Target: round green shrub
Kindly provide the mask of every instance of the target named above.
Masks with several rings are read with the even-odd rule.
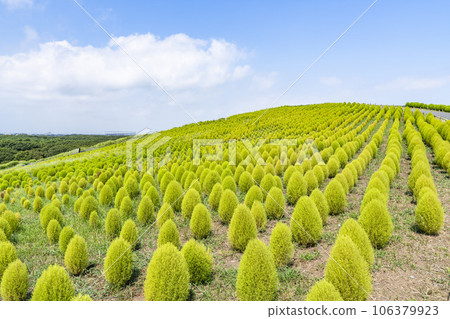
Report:
[[[42,186],[38,186],[36,189],[35,194],[35,196],[42,197],[46,196],[45,195],[45,191],[43,187]]]
[[[393,229],[393,225],[391,217],[388,211],[386,205],[382,201],[374,199],[365,206],[359,217],[358,221],[367,234],[373,246],[377,248],[381,248],[385,246],[389,241],[392,235]]]
[[[113,192],[110,186],[108,185],[106,185],[102,187],[102,188],[99,195],[99,199],[100,205],[109,205],[113,202],[114,196]]]
[[[344,301],[338,290],[330,283],[324,279],[321,280],[315,283],[306,296],[305,301]]]
[[[174,219],[174,213],[172,208],[169,204],[165,203],[164,203],[159,210],[157,215],[156,222],[157,226],[160,228],[166,221],[170,219]]]
[[[347,204],[347,199],[346,194],[342,185],[338,180],[333,179],[327,186],[324,193],[331,215],[335,215],[343,212]]]
[[[122,200],[120,206],[120,214],[123,220],[127,219],[132,216],[133,212],[133,206],[131,198],[129,196],[125,196]]]
[[[443,228],[445,217],[444,211],[441,205],[441,203],[436,194],[431,190],[427,190],[420,197],[417,203],[415,214],[415,221],[420,230],[427,234],[438,234],[441,229]]]
[[[286,192],[287,198],[288,203],[295,205],[299,198],[307,194],[307,184],[304,178],[300,172],[294,172],[290,178],[288,183],[287,186]]]
[[[236,285],[236,293],[239,300],[244,301],[271,301],[276,299],[279,283],[274,260],[267,246],[260,239],[254,239],[249,242],[241,259],[239,266]]]
[[[9,240],[12,233],[11,228],[8,222],[2,217],[0,217],[0,229],[3,230],[4,233],[7,239]]]
[[[408,185],[410,190],[413,191],[415,187],[415,184],[418,178],[423,175],[432,178],[429,165],[426,161],[420,161],[416,163],[416,164],[412,169],[410,175],[409,174]]]
[[[51,200],[53,196],[55,193],[55,189],[52,187],[48,187],[46,190],[45,195],[46,199]]]
[[[262,179],[260,185],[262,192],[263,196],[263,200],[261,201],[265,200],[268,193],[272,187],[277,186],[276,183],[276,181],[273,175],[269,173],[270,174],[266,174]]]
[[[264,206],[261,202],[256,200],[257,201],[254,201],[252,206],[251,208],[251,212],[255,220],[256,224],[258,230],[264,230],[267,222],[267,217]]]
[[[342,235],[347,236],[355,243],[358,248],[360,253],[368,264],[369,269],[372,268],[374,261],[374,252],[369,238],[367,234],[358,222],[351,218],[345,221],[342,225],[339,231],[338,236]]]
[[[147,191],[146,195],[150,197],[155,208],[159,206],[160,204],[160,196],[157,190],[154,186],[151,186]]]
[[[326,165],[327,166],[328,174],[329,177],[335,177],[338,172],[340,167],[340,163],[338,159],[335,157],[331,157]]]
[[[93,301],[91,297],[88,295],[82,295],[80,294],[76,296],[71,299],[71,301]]]
[[[210,234],[212,226],[211,216],[206,206],[200,203],[195,206],[190,223],[190,227],[191,231],[196,239],[200,239],[205,238]]]
[[[273,257],[276,267],[282,267],[288,265],[292,260],[294,252],[294,247],[292,241],[292,234],[290,228],[282,222],[278,222],[274,229],[272,231],[270,238],[270,243],[269,247]]]
[[[254,202],[254,201],[258,201],[263,202],[264,198],[263,193],[260,187],[256,185],[253,185],[248,191],[245,197],[244,204],[249,208],[251,208]]]
[[[64,196],[63,194],[62,200],[62,204],[64,205],[68,205],[70,200],[69,195],[65,194]]]
[[[367,204],[373,200],[378,200],[382,202],[383,204],[387,205],[388,201],[388,199],[385,195],[381,193],[379,189],[374,187],[370,187],[372,188],[367,188],[360,206],[360,212],[362,212]]]
[[[61,230],[61,226],[59,222],[57,220],[53,219],[48,223],[46,231],[49,242],[52,244],[56,243],[58,241]]]
[[[147,225],[154,222],[155,220],[155,214],[153,202],[151,200],[149,196],[145,195],[146,196],[143,196],[139,205],[138,210],[137,216],[140,223],[144,225]]]
[[[342,173],[340,173],[336,175],[333,180],[338,181],[342,186],[344,190],[345,195],[348,195],[349,193],[350,188],[346,178],[345,177]]]
[[[313,171],[312,169],[314,175],[316,178],[318,182],[318,185],[321,185],[325,179],[325,177],[323,169],[322,169],[320,164],[315,166],[314,165]]]
[[[179,248],[181,246],[181,242],[179,232],[175,223],[172,219],[169,219],[162,225],[160,230],[159,233],[157,241],[158,247],[160,247],[167,243],[172,243],[175,247]]]
[[[286,203],[286,201],[283,193],[282,190],[276,187],[273,187],[269,192],[266,199],[265,204],[266,213],[268,218],[271,219],[279,219],[283,217]],[[293,176],[291,179],[292,180]]]
[[[420,192],[423,188],[427,187],[435,193],[437,194],[437,192],[433,179],[425,175],[421,175],[416,181],[415,186],[413,192],[416,199],[418,199]]]
[[[4,272],[10,263],[17,259],[17,255],[16,250],[14,246],[11,242],[7,241],[4,241],[0,242],[0,278],[2,278]]]
[[[208,201],[210,205],[212,210],[217,210],[219,206],[221,197],[224,189],[221,183],[216,183],[213,188],[209,196],[209,197]],[[228,176],[226,176],[230,178],[233,183],[234,183],[234,181],[232,177]],[[234,192],[236,190],[230,190]],[[224,181],[227,179],[226,177]],[[229,189],[231,188],[226,188]]]
[[[146,279],[144,283],[144,292],[145,300],[150,301],[182,301],[187,300],[189,293],[189,286],[190,278],[188,266],[182,252],[180,252],[172,243],[167,243],[156,250],[148,266]]]
[[[128,194],[132,199],[138,196],[139,194],[139,186],[136,178],[132,175],[130,175],[125,182],[124,187],[126,190]]]
[[[264,170],[260,165],[256,165],[253,170],[252,173],[252,179],[258,184],[260,184],[262,179],[264,176]]]
[[[70,241],[65,252],[64,262],[66,267],[71,274],[77,275],[81,274],[86,268],[88,264],[88,252],[87,245],[83,237],[78,235],[74,235]]]
[[[371,280],[371,276],[366,262],[359,252],[358,246],[348,237],[343,235],[337,237],[335,244],[331,250],[330,255],[325,268],[325,280],[332,284],[340,293],[342,297],[345,301],[364,301],[368,298],[372,288]]]
[[[109,238],[112,239],[119,236],[122,225],[119,211],[117,209],[113,208],[108,213],[106,218],[105,225],[106,232]]]
[[[292,233],[295,240],[299,243],[304,246],[309,246],[314,245],[321,239],[322,233],[322,220],[319,212],[312,199],[306,196],[303,196],[298,200],[291,218],[290,224]]]
[[[30,209],[31,205],[31,202],[27,199],[26,199],[23,204],[23,206],[22,204],[23,208],[27,210]],[[64,203],[64,196],[67,196],[68,199],[68,197],[67,194],[63,196],[63,205]]]
[[[19,225],[19,220],[17,216],[12,211],[8,210],[7,210],[1,214],[1,217],[7,221],[10,227],[11,231],[11,233],[13,233],[18,229]]]
[[[75,213],[79,213],[80,212],[81,204],[82,204],[84,199],[83,197],[80,197],[75,201],[74,206],[74,211]]]
[[[203,244],[191,239],[185,244],[181,250],[187,264],[190,276],[190,283],[197,284],[207,282],[211,278],[213,267],[213,257],[209,250]]]
[[[94,196],[87,196],[83,201],[80,208],[79,214],[82,219],[87,220],[88,220],[92,211],[98,211],[98,203]]]
[[[235,193],[230,190],[224,190],[220,200],[218,211],[221,222],[226,224],[229,223],[237,206],[239,205],[239,202],[237,197]]]
[[[310,170],[306,172],[304,176],[304,180],[306,183],[307,194],[309,195],[314,189],[318,188],[319,184],[317,179],[312,170]]]
[[[221,178],[218,172],[214,170],[212,171],[210,171],[206,176],[203,182],[202,188],[206,193],[208,195],[210,194],[213,188],[216,183],[221,183]]]
[[[115,286],[124,286],[128,282],[131,277],[132,273],[132,251],[128,242],[121,238],[116,238],[111,244],[107,251],[106,257],[104,261],[103,271],[105,275],[106,280],[111,284]]]
[[[53,219],[57,220],[61,225],[63,221],[63,216],[61,212],[58,208],[53,205],[50,204],[45,206],[42,210],[40,214],[40,219],[41,225],[44,230],[48,229],[47,228],[48,223]]]
[[[67,193],[69,189],[69,186],[66,181],[62,181],[60,184],[59,190],[60,194],[64,194],[63,195]]]
[[[130,245],[132,249],[134,249],[136,244],[137,236],[137,229],[135,224],[131,219],[127,219],[122,227],[120,234],[120,238],[121,238],[127,241]]]
[[[236,183],[233,177],[231,176],[226,176],[223,180],[221,185],[224,190],[227,189],[232,190],[230,191],[236,192],[237,188]]]
[[[16,259],[16,260],[10,263],[4,272],[2,277],[1,284],[1,294],[2,300],[7,301],[21,301],[26,299],[29,284],[28,279],[28,273],[26,265],[20,260]]]
[[[228,233],[228,240],[232,247],[232,248],[243,252],[246,247],[248,242],[252,239],[257,237],[257,229],[255,220],[247,206],[239,204],[236,209],[231,219],[229,228]]]
[[[168,204],[172,207],[174,211],[179,212],[181,209],[183,190],[180,183],[176,181],[172,181],[168,184],[164,197],[163,202]]]
[[[245,171],[240,175],[239,180],[239,186],[240,190],[242,193],[246,193],[254,184],[254,182],[252,176],[249,172]]]
[[[181,211],[184,218],[190,219],[192,215],[194,208],[197,204],[201,203],[201,199],[200,195],[196,189],[192,188],[190,188],[185,194],[183,198],[181,206]]]
[[[285,185],[288,185],[289,180],[292,175],[293,174],[297,171],[296,170],[294,166],[289,166],[284,173],[283,178]]]
[[[75,232],[71,226],[65,226],[61,231],[59,235],[59,247],[61,252],[64,254],[70,241],[75,235]]]
[[[118,209],[120,208],[122,201],[124,197],[129,196],[125,188],[123,187],[119,189],[115,197],[115,208]]]
[[[37,213],[39,213],[41,210],[43,206],[43,202],[41,198],[42,197],[36,196],[33,202],[33,211]]]
[[[310,196],[310,197],[313,201],[315,203],[316,207],[318,210],[322,220],[322,224],[325,225],[328,219],[329,213],[329,209],[327,201],[324,195],[319,189],[314,189],[316,190],[313,190]]]
[[[97,211],[93,211],[90,213],[89,222],[91,228],[96,228],[98,227],[100,223],[99,218]]]
[[[69,276],[66,270],[62,267],[58,265],[51,265],[44,271],[37,281],[35,286],[31,300],[34,301],[70,301],[74,295],[75,291],[74,285]]]

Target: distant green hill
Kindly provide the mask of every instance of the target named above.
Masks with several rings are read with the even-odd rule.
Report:
[[[106,141],[119,139],[124,136],[94,135],[28,135],[22,134],[20,135],[0,135],[0,164],[15,161],[28,161],[33,159],[36,160],[49,157],[78,148],[86,148]]]

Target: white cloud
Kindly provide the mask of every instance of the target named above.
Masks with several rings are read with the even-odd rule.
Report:
[[[0,0],[0,2],[4,4],[10,9],[22,8],[27,7],[31,7],[33,4],[33,0]]]
[[[152,83],[146,74],[130,60],[128,56],[111,40],[105,47],[75,46],[66,41],[47,42],[40,45],[38,50],[7,56],[0,56],[0,95],[18,95],[31,99],[49,99],[57,97],[80,97],[93,98],[116,91],[128,90],[151,87]],[[227,41],[214,39],[208,40],[195,39],[183,34],[176,34],[163,39],[158,38],[151,34],[137,34],[115,38],[118,44],[147,72],[162,86],[170,90],[178,90],[208,88],[244,77],[249,73],[251,67],[240,63],[246,54]],[[32,38],[38,36],[31,28],[25,30],[26,36]]]
[[[446,76],[444,77],[429,78],[407,77],[401,77],[389,82],[381,84],[375,86],[375,89],[380,90],[403,90],[407,91],[414,90],[426,90],[442,88],[444,86],[450,83],[450,76]]]
[[[333,76],[327,76],[325,77],[321,77],[319,80],[321,83],[327,86],[334,86],[338,85],[342,83],[342,81],[340,78]]]

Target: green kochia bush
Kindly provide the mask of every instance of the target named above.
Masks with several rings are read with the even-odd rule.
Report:
[[[221,197],[218,210],[219,216],[222,223],[229,223],[233,215],[234,211],[238,205],[239,203],[238,199],[235,193],[230,190],[224,190],[224,191]]]
[[[83,201],[81,205],[79,213],[81,218],[87,220],[88,220],[92,211],[98,211],[98,203],[94,196],[87,196]]]
[[[183,191],[182,187],[180,183],[176,181],[172,181],[168,184],[164,197],[163,202],[168,204],[172,206],[173,210],[177,212],[181,210],[181,205],[182,201]]]
[[[53,205],[50,204],[45,206],[42,210],[40,214],[40,219],[41,225],[44,230],[48,229],[47,228],[48,223],[53,219],[57,220],[61,225],[63,221],[63,216],[61,212],[58,208]]]
[[[122,201],[124,197],[129,196],[125,188],[123,187],[119,189],[115,197],[115,208],[118,209],[120,208],[121,204]]]
[[[41,210],[43,206],[43,203],[41,197],[37,196],[36,196],[33,202],[33,211],[37,213],[39,213]]]
[[[304,301],[344,301],[338,290],[330,283],[324,279],[319,281],[311,288],[306,297]]]
[[[367,234],[373,246],[377,248],[381,248],[385,246],[389,241],[392,235],[393,229],[393,225],[391,217],[389,213],[385,204],[378,200],[373,200],[367,204],[362,212],[359,217],[358,221]]]
[[[369,269],[372,267],[374,260],[374,254],[372,246],[369,238],[367,234],[358,222],[351,218],[345,221],[342,225],[339,231],[338,236],[342,235],[347,236],[355,243],[359,250],[361,255],[363,256],[368,265]]]
[[[314,189],[309,197],[312,199],[316,206],[320,214],[322,221],[322,223],[324,226],[328,219],[329,211],[328,203],[324,195],[319,189]]]
[[[272,231],[270,238],[270,243],[269,247],[274,259],[275,265],[278,267],[287,266],[292,260],[294,252],[294,247],[292,241],[292,234],[290,228],[282,222],[278,222],[274,229]]]
[[[195,238],[198,239],[206,238],[210,234],[211,230],[212,224],[211,216],[206,206],[200,203],[195,206],[190,223],[190,228]]]
[[[2,217],[0,217],[0,229],[3,230],[4,233],[7,239],[9,240],[10,237],[12,232],[9,223]]]
[[[114,195],[112,190],[110,186],[108,185],[104,185],[100,192],[99,199],[99,201],[101,205],[108,205],[112,203],[114,198]]]
[[[267,216],[270,219],[279,219],[284,215],[284,211],[286,203],[284,195],[282,191],[282,190],[277,187],[273,187],[269,192],[266,198],[265,205]]]
[[[272,255],[266,245],[260,240],[254,239],[249,242],[241,259],[238,272],[236,286],[236,293],[239,299],[245,301],[268,301],[275,300],[277,296],[278,284],[278,279],[275,264]]]
[[[26,299],[28,287],[28,273],[26,265],[20,260],[16,259],[16,260],[10,263],[4,272],[1,282],[1,294],[2,300],[9,301],[21,301]]]
[[[94,211],[90,213],[89,222],[91,228],[97,228],[99,224],[100,223],[99,218],[97,211]]]
[[[3,273],[6,269],[10,263],[17,259],[17,255],[16,250],[12,243],[8,241],[2,241],[4,242],[0,242],[0,278],[2,277]]]
[[[263,194],[263,193],[260,187],[256,185],[253,185],[248,191],[245,197],[245,198],[244,202],[247,207],[250,208],[252,207],[254,201],[258,201],[263,202],[264,197]]]
[[[53,219],[48,223],[48,225],[46,231],[49,242],[52,243],[52,244],[57,242],[58,241],[61,230],[61,226],[59,222],[57,220]]]
[[[87,245],[83,237],[79,236],[80,235],[75,235],[70,241],[65,252],[64,262],[66,267],[71,274],[77,275],[81,274],[86,268],[88,264],[88,252]]]
[[[231,220],[228,233],[228,240],[233,248],[243,252],[246,247],[248,242],[252,239],[257,237],[257,229],[255,220],[247,206],[241,204],[236,208]]]
[[[71,240],[75,235],[75,232],[71,226],[65,226],[60,233],[59,238],[59,247],[61,252],[64,253],[65,253],[66,250],[68,245]]]
[[[146,225],[154,222],[155,220],[155,215],[154,206],[150,198],[146,195],[144,196],[143,196],[139,205],[137,216],[140,223],[144,225]]]
[[[144,283],[144,292],[145,300],[150,301],[182,301],[187,300],[189,293],[189,286],[190,278],[188,266],[182,253],[171,243],[167,243],[156,250],[148,266],[146,279]]]
[[[197,204],[201,203],[201,199],[200,195],[196,189],[192,188],[190,188],[186,193],[182,201],[181,208],[182,215],[186,218],[189,219],[191,218],[194,208]]]
[[[343,187],[339,181],[332,179],[327,186],[324,193],[325,198],[326,198],[329,209],[331,215],[335,215],[343,212],[347,204],[347,198]]]
[[[105,276],[106,280],[113,285],[118,286],[122,286],[126,284],[131,277],[132,273],[132,252],[130,246],[127,241],[121,238],[116,238],[111,244],[107,251],[106,257],[104,261],[103,269]]]
[[[121,231],[120,235],[120,239],[121,238],[127,241],[131,246],[134,250],[135,244],[136,246],[137,235],[137,231],[135,223],[130,219],[128,219],[124,224]]]
[[[138,196],[139,192],[139,188],[138,183],[135,177],[130,175],[126,181],[125,182],[124,187],[131,198],[134,198]]]
[[[120,206],[120,214],[123,220],[127,219],[132,216],[133,212],[133,207],[131,198],[129,196],[125,196],[122,200]]]
[[[213,268],[213,257],[209,250],[203,244],[191,239],[184,245],[181,251],[186,261],[189,271],[191,284],[192,283],[196,284],[201,283],[208,281],[211,277],[212,272]]]
[[[370,293],[372,288],[371,277],[367,263],[361,255],[357,246],[350,238],[344,235],[342,235],[337,237],[335,244],[332,249],[325,270],[325,279],[329,282],[338,290],[345,301],[351,301],[358,300],[362,301],[368,299]]]
[[[121,221],[120,214],[118,210],[114,208],[108,212],[105,223],[105,226],[106,232],[109,238],[112,239],[119,236],[120,231],[122,226]]]
[[[298,199],[302,196],[306,195],[307,193],[307,184],[304,178],[300,172],[294,172],[290,178],[289,177],[289,182],[287,185],[286,193],[287,195],[287,199],[289,203],[295,205]]]
[[[242,173],[239,178],[239,187],[242,193],[246,193],[254,184],[253,178],[249,172],[246,171]]]
[[[441,229],[443,228],[445,217],[444,211],[438,198],[436,194],[430,189],[426,189],[423,194],[419,197],[415,213],[415,221],[420,230],[428,234],[438,234]]]
[[[220,203],[220,199],[224,190],[222,184],[218,183],[216,183],[213,188],[209,196],[209,197],[208,201],[211,207],[211,209],[216,210],[218,209]],[[226,176],[230,178],[233,183],[234,183],[234,181],[232,177],[228,176]],[[232,190],[233,192],[236,190]]]
[[[159,210],[157,215],[156,222],[157,226],[160,228],[167,220],[175,218],[174,217],[174,213],[171,206],[169,204],[165,203],[164,203]]]
[[[58,265],[51,265],[42,273],[41,277],[37,280],[36,285],[34,289],[31,301],[70,301],[74,295],[75,291],[74,285],[69,276],[66,270],[62,267]]]
[[[181,246],[181,242],[179,232],[174,221],[172,219],[168,219],[162,226],[159,232],[158,238],[157,243],[158,241],[158,247],[160,247],[169,242],[173,244],[174,246],[178,248]]]
[[[264,230],[267,222],[267,218],[266,214],[265,209],[262,203],[258,201],[254,201],[251,210],[251,212],[255,220],[257,228],[260,230]]]
[[[320,214],[311,198],[304,196],[298,200],[291,218],[290,226],[294,239],[302,245],[307,246],[315,245],[321,238],[322,234],[322,220]]]
[[[2,213],[4,214],[0,214],[2,218],[4,218],[8,223],[9,224],[11,229],[11,233],[13,233],[18,229],[19,225],[19,220],[17,216],[12,211],[8,210],[4,212]]]

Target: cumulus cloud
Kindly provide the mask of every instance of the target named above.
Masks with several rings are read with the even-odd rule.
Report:
[[[414,90],[422,90],[437,89],[442,87],[450,83],[450,76],[445,76],[443,77],[430,78],[408,77],[401,77],[389,82],[381,84],[375,86],[376,89],[381,90],[403,90],[407,91]]]
[[[31,7],[33,4],[33,0],[0,0],[1,3],[5,4],[8,8],[13,9],[27,7]]]
[[[73,45],[67,41],[55,41],[41,44],[38,50],[7,56],[0,56],[0,94],[19,94],[30,99],[40,99],[77,96],[94,97],[113,91],[119,91],[150,87],[152,82],[145,72],[151,75],[160,85],[169,90],[185,90],[212,87],[247,76],[250,70],[249,66],[241,63],[246,54],[230,42],[215,39],[207,40],[195,39],[183,34],[178,34],[162,39],[148,33],[117,37],[112,40],[104,47],[84,46]],[[32,31],[28,29],[28,35],[33,37]],[[139,68],[130,58],[137,62]]]

